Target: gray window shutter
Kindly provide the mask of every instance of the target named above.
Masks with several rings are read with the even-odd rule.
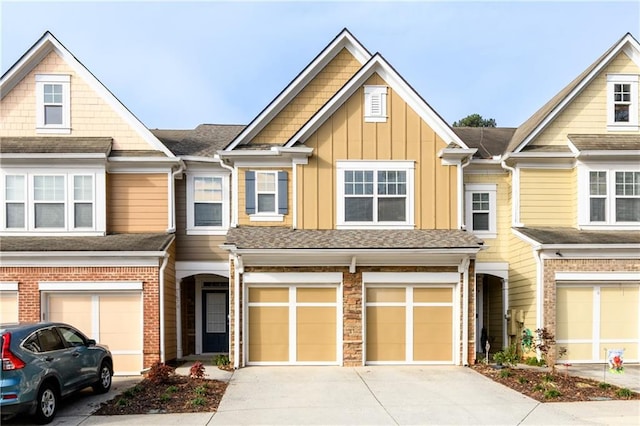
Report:
[[[255,214],[256,210],[255,201],[255,193],[256,189],[255,184],[255,171],[245,171],[245,178],[246,210],[246,214]]]
[[[288,178],[288,175],[286,171],[278,171],[278,214],[288,214],[288,186],[287,182]]]

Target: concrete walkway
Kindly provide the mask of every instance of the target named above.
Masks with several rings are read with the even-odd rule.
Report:
[[[636,401],[602,401],[571,403],[539,403],[491,380],[468,368],[444,366],[378,366],[353,368],[333,367],[248,367],[231,373],[208,367],[209,377],[230,381],[217,413],[163,414],[124,416],[92,416],[89,407],[73,409],[65,404],[52,425],[201,425],[254,424],[407,425],[412,424],[483,425],[636,425],[640,423],[640,403]],[[113,390],[120,391],[127,388],[119,386],[126,379],[116,378]],[[85,397],[86,402],[99,405],[93,397]],[[13,420],[6,424],[30,424]]]

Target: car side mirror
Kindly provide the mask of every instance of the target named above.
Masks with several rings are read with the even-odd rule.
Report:
[[[90,347],[91,346],[95,346],[96,344],[96,340],[94,339],[87,339],[86,344],[86,346]]]

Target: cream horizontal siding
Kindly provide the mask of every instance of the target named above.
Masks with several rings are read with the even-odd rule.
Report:
[[[6,137],[65,136],[58,134],[51,135],[36,133],[36,93],[35,74],[63,74],[71,76],[70,88],[71,98],[71,132],[68,136],[79,137],[113,137],[113,150],[147,150],[152,149],[126,121],[117,113],[55,52],[51,52],[8,93],[3,98],[0,104],[0,136]]]
[[[640,74],[640,68],[622,51],[609,65],[602,70],[599,74],[554,120],[532,143],[536,145],[567,145],[567,134],[575,133],[588,134],[602,134],[607,133],[607,74]],[[616,131],[615,134],[626,133],[640,133],[638,132],[622,132]],[[640,96],[635,102],[640,103]]]
[[[332,59],[278,115],[252,140],[256,143],[284,143],[322,107],[359,69],[361,65],[347,49],[343,49]]]
[[[570,227],[575,226],[577,220],[576,193],[577,182],[575,169],[552,170],[548,169],[522,169],[520,175],[520,214],[521,222],[526,226],[557,226]]]
[[[537,266],[532,247],[513,234],[510,238],[510,249],[511,255],[509,269],[509,309],[520,309],[524,310],[525,316],[525,323],[524,327],[532,330],[536,330],[536,286]]]
[[[448,229],[457,228],[457,168],[442,165],[436,153],[447,145],[406,103],[399,95],[389,88],[387,96],[387,121],[378,123],[364,122],[364,90],[361,86],[331,117],[330,116],[304,144],[315,149],[307,165],[298,166],[297,208],[298,214],[298,227],[305,229],[333,229],[336,225],[336,162],[342,160],[415,160],[414,206],[415,226],[419,229]],[[388,85],[379,75],[375,74],[364,84],[369,85]]]
[[[166,174],[108,174],[107,179],[107,231],[112,232],[165,232],[168,227],[168,191]]]

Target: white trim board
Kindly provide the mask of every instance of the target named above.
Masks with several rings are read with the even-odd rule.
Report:
[[[143,290],[143,285],[142,281],[119,282],[113,281],[97,281],[93,282],[38,282],[38,289],[41,291],[119,291],[135,290],[139,291]]]

